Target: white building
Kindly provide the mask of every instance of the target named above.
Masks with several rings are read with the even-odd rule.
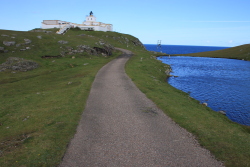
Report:
[[[101,22],[97,22],[96,19],[95,15],[94,17],[92,10],[90,13],[91,14],[86,16],[86,19],[82,24],[78,24],[64,21],[58,20],[43,20],[42,25],[41,23],[41,28],[43,29],[58,28],[62,28],[67,25],[70,25],[72,27],[78,27],[83,30],[87,30],[102,31],[113,31],[113,25],[111,24],[106,24]]]
[[[42,25],[41,23],[41,28],[44,29],[58,28],[62,28],[64,26],[68,24],[72,24],[72,23],[64,21],[58,20],[43,20]]]

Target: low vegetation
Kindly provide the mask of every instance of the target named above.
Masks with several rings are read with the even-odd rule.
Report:
[[[56,30],[38,30],[27,32],[0,30],[0,64],[4,63],[9,57],[18,57],[28,61],[36,62],[40,65],[36,68],[25,72],[14,70],[10,68],[0,72],[0,163],[2,167],[17,166],[29,167],[40,166],[57,166],[60,162],[66,149],[68,143],[75,133],[76,127],[82,113],[93,81],[98,70],[105,64],[118,56],[120,52],[115,51],[113,47],[118,47],[130,50],[134,52],[134,56],[130,59],[126,66],[126,71],[131,78],[138,87],[143,92],[159,106],[170,117],[181,126],[185,128],[196,136],[202,146],[208,149],[220,160],[224,162],[226,166],[250,166],[250,142],[250,128],[232,122],[224,116],[217,113],[206,107],[201,105],[187,94],[170,86],[166,81],[166,75],[165,71],[169,71],[169,66],[163,64],[159,61],[155,59],[156,54],[152,52],[146,51],[138,39],[129,35],[111,32],[82,31],[75,29],[69,31],[64,35],[59,35],[55,34]],[[3,41],[15,41],[14,45],[7,46],[3,45]],[[112,54],[108,53],[112,50]]]

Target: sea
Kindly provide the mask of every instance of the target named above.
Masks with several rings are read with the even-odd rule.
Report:
[[[165,53],[172,55],[173,54],[185,54],[194,53],[210,51],[220,50],[229,48],[231,47],[226,47],[208,46],[201,46],[183,45],[161,45],[161,47],[157,47],[157,45],[155,44],[144,44],[145,48],[150,51],[153,51]]]
[[[249,103],[250,95],[250,62],[241,60],[220,58],[195,57],[185,56],[163,56],[157,58],[163,62],[163,63],[171,65],[173,75],[179,77],[171,77],[166,81],[174,87],[190,94],[190,96],[201,102],[199,103],[207,103],[208,106],[215,111],[223,111],[229,119],[240,124],[250,126],[250,101]],[[226,49],[227,47],[198,46],[174,45],[162,45],[161,51],[170,55],[202,52]],[[156,45],[145,45],[146,49],[152,51],[159,51]]]

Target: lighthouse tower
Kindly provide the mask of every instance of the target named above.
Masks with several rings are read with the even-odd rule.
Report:
[[[86,16],[86,20],[82,23],[84,24],[78,25],[77,26],[83,30],[96,31],[112,31],[113,29],[113,25],[111,24],[106,24],[101,22],[97,22],[95,15],[94,17],[92,10],[89,15]]]
[[[86,16],[86,22],[91,22],[89,23],[93,22],[91,23],[96,22],[96,17],[94,16],[92,11],[91,11],[89,16]],[[90,23],[90,25],[91,25],[91,24]]]

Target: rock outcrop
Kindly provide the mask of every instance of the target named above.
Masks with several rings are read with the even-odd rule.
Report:
[[[61,56],[63,57],[67,55],[78,54],[84,54],[84,53],[89,55],[100,56],[108,56],[112,55],[112,53],[114,49],[115,48],[111,45],[103,43],[100,47],[100,45],[93,47],[86,45],[79,45],[75,48],[67,46],[61,46],[62,51],[60,53]]]
[[[13,71],[17,71],[24,72],[35,69],[39,67],[39,64],[35,62],[30,60],[26,60],[22,58],[16,57],[10,57],[5,61],[7,62],[2,63],[0,66],[0,72],[8,70]]]

